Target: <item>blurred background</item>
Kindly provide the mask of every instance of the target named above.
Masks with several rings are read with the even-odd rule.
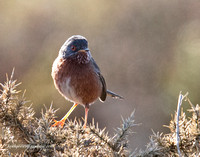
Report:
[[[148,1],[140,0],[129,0],[123,1],[119,0],[111,1],[106,0],[82,1],[77,0],[69,1],[61,0],[56,2],[47,0],[36,0],[32,1],[22,0],[15,1],[0,1],[0,82],[5,82],[5,73],[10,74],[14,66],[15,68],[15,78],[23,84],[17,89],[26,90],[26,98],[31,101],[36,112],[36,116],[41,117],[41,109],[44,109],[44,103],[48,108],[53,101],[53,108],[61,108],[57,113],[58,119],[62,118],[72,105],[61,96],[55,88],[51,76],[51,68],[54,60],[57,56],[60,48],[67,38],[73,35],[78,34],[85,36],[89,42],[89,47],[93,56],[100,68],[106,80],[109,89],[125,97],[125,100],[121,101],[110,98],[104,103],[98,101],[90,107],[89,118],[90,123],[93,117],[102,129],[106,127],[110,135],[113,135],[115,128],[120,126],[121,116],[126,119],[135,108],[135,122],[143,124],[132,129],[135,133],[130,137],[130,145],[131,149],[139,148],[144,148],[153,130],[166,133],[170,131],[162,125],[168,125],[172,115],[176,109],[177,101],[179,92],[182,91],[183,94],[188,91],[193,104],[199,103],[200,84],[199,86],[200,73],[200,1],[196,0],[190,1],[185,1],[177,0],[171,1],[163,0]],[[84,108],[79,105],[69,118],[71,119],[84,117]],[[188,104],[184,102],[184,109],[190,108]]]

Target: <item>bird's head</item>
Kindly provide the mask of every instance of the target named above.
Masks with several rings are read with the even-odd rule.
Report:
[[[80,35],[74,35],[67,39],[66,41],[62,46],[59,52],[59,57],[66,59],[70,58],[77,61],[79,63],[85,64],[89,62],[91,58],[91,54],[88,47],[88,43],[86,38]]]

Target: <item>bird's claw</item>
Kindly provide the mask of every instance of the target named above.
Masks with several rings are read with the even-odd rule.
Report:
[[[65,121],[66,120],[62,120],[58,121],[54,119],[54,125],[53,123],[52,127],[59,127],[63,128]]]

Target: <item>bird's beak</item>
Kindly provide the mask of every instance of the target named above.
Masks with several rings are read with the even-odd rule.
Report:
[[[87,48],[83,49],[82,49],[78,51],[79,53],[82,52],[86,53],[90,50]]]

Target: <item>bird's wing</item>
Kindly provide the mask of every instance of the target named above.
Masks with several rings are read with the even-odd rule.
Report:
[[[105,101],[106,99],[107,94],[106,83],[104,78],[99,72],[99,77],[102,84],[102,92],[100,98],[101,101]]]
[[[97,74],[98,75],[100,80],[102,84],[102,92],[100,98],[101,101],[105,101],[107,95],[107,91],[106,84],[104,77],[101,75],[100,70],[98,66],[94,60],[93,58],[91,59],[93,64],[95,68],[95,70]]]
[[[95,69],[96,72],[99,73],[100,73],[100,69],[93,58],[91,58],[91,60]]]

